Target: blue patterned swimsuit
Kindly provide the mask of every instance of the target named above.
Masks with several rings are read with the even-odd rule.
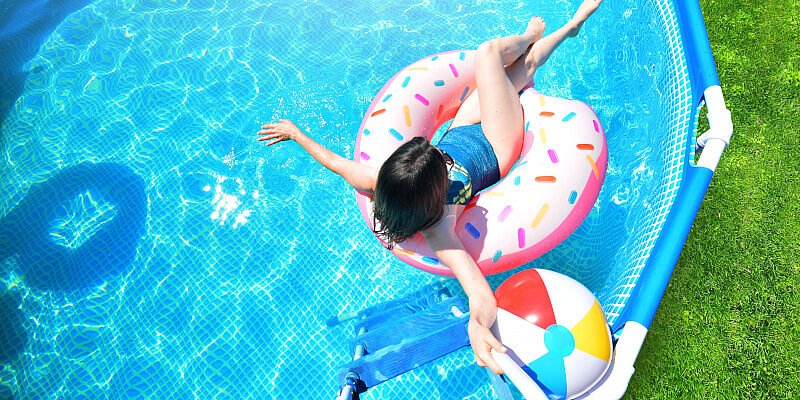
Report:
[[[453,204],[466,205],[477,193],[492,185],[500,180],[499,164],[493,149],[487,140],[480,124],[474,124],[450,129],[442,137],[436,146],[453,159],[453,164],[449,170],[448,177],[450,182],[447,195],[447,204]]]

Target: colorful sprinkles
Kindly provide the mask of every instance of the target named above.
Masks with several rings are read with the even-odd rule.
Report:
[[[558,157],[556,153],[553,149],[549,149],[548,151],[548,155],[552,163],[558,163],[559,161]]]
[[[525,233],[525,229],[523,228],[519,228],[517,233],[519,234],[517,235],[518,241],[518,247],[521,249],[525,247],[526,240]]]
[[[402,141],[403,139],[403,135],[399,132],[393,128],[391,128],[390,127],[389,132],[393,137],[399,141]]]
[[[438,265],[439,264],[439,260],[435,258],[424,256],[422,257],[422,261],[428,264],[434,265]]]
[[[594,176],[598,179],[600,179],[600,173],[595,161],[590,155],[587,155],[587,159],[591,166],[593,170]]]
[[[470,90],[471,89],[467,86],[462,93],[459,100],[463,102],[467,96]]]
[[[403,106],[404,116],[407,127],[411,127],[412,125],[412,121],[409,106],[407,105],[405,105]]]
[[[510,214],[513,208],[509,205],[507,205],[501,212],[498,216],[498,221],[503,222],[506,220],[506,219]]]
[[[394,253],[398,255],[411,257],[416,255],[416,253],[412,251],[407,250],[395,247],[393,251],[394,251]]]
[[[494,255],[492,259],[492,260],[494,263],[498,262],[502,255],[502,250],[497,250]]]
[[[458,78],[459,76],[458,72],[454,64],[449,64],[450,69],[452,73],[455,78]]]
[[[576,115],[576,113],[574,112],[569,112],[564,118],[563,116],[562,122],[567,122],[574,118]]]
[[[479,230],[476,228],[470,223],[466,223],[465,228],[465,229],[474,239],[478,239],[481,235]]]
[[[415,95],[415,99],[425,106],[429,106],[430,104],[429,100],[425,98],[425,97],[418,93],[416,94]]]
[[[531,225],[532,228],[536,228],[539,224],[549,209],[549,204],[545,203],[545,205],[544,203],[534,219]]]

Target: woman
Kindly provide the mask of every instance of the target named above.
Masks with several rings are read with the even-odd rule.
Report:
[[[456,221],[464,207],[474,195],[495,183],[507,174],[520,155],[524,135],[523,114],[518,93],[531,82],[535,72],[567,37],[575,36],[584,22],[599,6],[602,0],[585,0],[570,21],[552,34],[543,37],[545,22],[539,17],[532,18],[523,34],[490,40],[479,46],[475,55],[476,89],[464,102],[457,112],[450,127],[437,145],[433,146],[423,138],[416,138],[402,145],[377,169],[337,155],[312,140],[288,120],[262,126],[260,141],[267,141],[269,146],[285,140],[294,140],[322,165],[341,176],[356,189],[373,195],[376,232],[391,246],[421,232],[441,263],[449,267],[460,283],[469,299],[470,315],[468,334],[478,365],[488,367],[499,375],[502,371],[491,356],[490,349],[505,353],[505,349],[489,330],[496,318],[497,306],[492,290],[476,264],[455,234]]]

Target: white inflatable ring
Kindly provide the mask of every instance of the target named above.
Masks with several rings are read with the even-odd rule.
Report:
[[[522,151],[518,162],[501,181],[477,195],[466,205],[457,222],[456,234],[485,275],[502,272],[533,260],[562,242],[578,227],[588,214],[596,200],[604,178],[607,164],[607,147],[603,128],[593,110],[583,102],[545,96],[527,87],[520,96],[524,112],[525,131]],[[371,104],[359,129],[354,157],[357,161],[378,168],[402,144],[416,136],[431,138],[437,129],[453,117],[463,101],[475,89],[474,51],[454,51],[439,54],[420,60],[402,70],[386,83]],[[410,239],[395,246],[392,252],[406,263],[432,273],[453,276],[448,267],[440,263],[420,233]],[[357,192],[357,203],[368,226],[372,228],[372,201],[366,194]]]

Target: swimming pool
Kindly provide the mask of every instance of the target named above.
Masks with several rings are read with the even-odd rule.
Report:
[[[0,360],[0,398],[129,398],[331,398],[336,389],[335,368],[350,358],[348,326],[325,327],[327,318],[401,296],[439,278],[404,265],[382,249],[363,224],[353,194],[343,181],[321,169],[293,143],[265,149],[254,141],[260,123],[288,117],[334,151],[352,157],[356,131],[373,96],[396,71],[419,58],[448,49],[473,48],[488,38],[518,32],[533,13],[543,16],[551,29],[565,22],[578,2],[527,2],[520,5],[496,0],[462,5],[444,1],[409,3],[319,1],[300,7],[294,2],[191,1],[183,3],[102,0],[76,5],[44,35],[30,60],[7,59],[22,70],[19,93],[11,92],[2,122],[0,225],[0,305],[7,345]],[[634,223],[641,214],[661,209],[677,188],[664,187],[664,174],[681,172],[660,153],[660,131],[695,123],[688,102],[675,104],[672,99],[689,88],[664,85],[681,67],[663,44],[675,40],[661,29],[663,5],[606,3],[575,39],[567,41],[537,74],[537,89],[548,95],[581,99],[593,105],[608,134],[609,160],[606,183],[589,218],[568,241],[526,267],[550,268],[578,278],[598,295],[611,322],[627,296],[613,289],[608,272],[636,268],[637,257],[645,259],[649,240],[631,240],[644,229]],[[370,398],[489,398],[494,394],[485,373],[473,364],[471,352],[465,349],[370,390]],[[122,215],[137,229],[117,230],[105,242],[91,241],[100,232],[107,232]],[[35,198],[31,187],[51,187]],[[508,272],[489,279],[495,288]],[[86,243],[101,243],[86,252]]]

